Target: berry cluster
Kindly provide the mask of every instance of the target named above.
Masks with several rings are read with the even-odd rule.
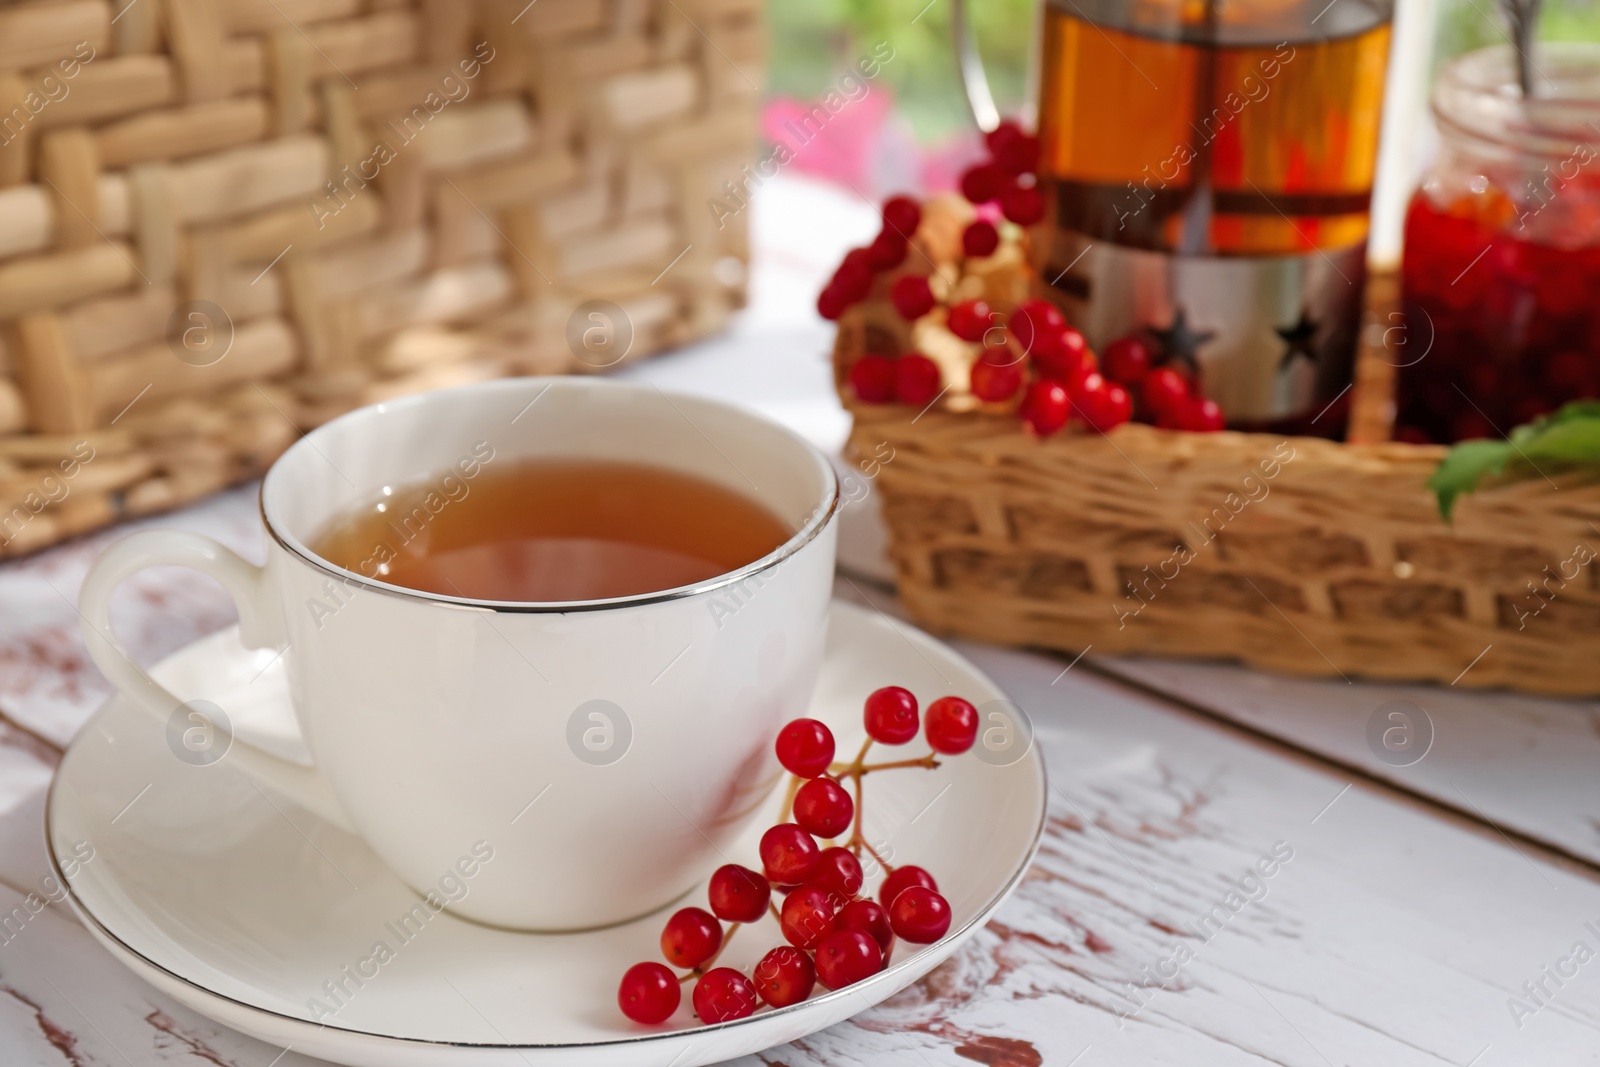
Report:
[[[1573,399],[1600,397],[1600,308],[1593,297],[1600,273],[1600,178],[1586,173],[1537,192],[1530,211],[1490,179],[1485,189],[1437,203],[1427,187],[1416,193],[1406,215],[1401,283],[1406,325],[1385,331],[1386,359],[1398,365],[1396,439],[1417,444],[1501,436],[1498,428],[1525,424]]]
[[[918,866],[892,866],[862,835],[862,781],[867,774],[898,768],[939,766],[937,755],[958,755],[970,749],[978,736],[979,714],[969,701],[949,696],[933,701],[920,716],[916,698],[901,686],[876,689],[864,702],[866,741],[851,762],[835,761],[835,739],[827,726],[815,719],[799,718],[782,727],[775,744],[777,758],[791,776],[785,819],[764,832],[759,844],[760,871],[730,863],[715,870],[708,886],[709,910],[685,906],[668,919],[659,942],[666,961],[686,975],[654,961],[637,963],[622,975],[617,1003],[628,1018],[644,1024],[662,1023],[679,1008],[682,984],[693,980],[692,1005],[702,1022],[715,1023],[747,1017],[762,1003],[777,1008],[807,999],[817,983],[835,990],[869,977],[885,968],[896,938],[914,944],[931,944],[946,935],[952,912],[931,874]],[[786,942],[763,955],[751,974],[714,963],[738,927],[761,919],[773,915]],[[921,733],[933,751],[918,758],[869,763],[865,759],[874,744],[904,745]],[[875,899],[865,893],[864,852],[869,866],[885,872]],[[843,845],[832,843],[849,831]]]
[[[988,273],[1001,258],[1022,272],[1024,228],[1043,219],[1046,207],[1035,177],[1039,151],[1037,139],[1006,122],[986,137],[991,158],[963,173],[960,183],[968,218],[953,256],[963,261],[955,271],[941,271],[919,245],[915,261],[907,254],[924,221],[923,207],[901,195],[884,203],[882,231],[870,246],[852,250],[819,297],[818,310],[826,319],[839,319],[848,308],[875,295],[887,298],[900,318],[915,327],[924,323],[958,339],[965,354],[966,392],[978,402],[1012,409],[1037,436],[1054,434],[1074,419],[1103,433],[1136,417],[1166,429],[1212,431],[1224,428],[1219,405],[1201,395],[1193,377],[1140,333],[1113,340],[1101,360],[1053,304],[1041,299],[1024,300],[1007,309],[980,296],[956,297],[978,266]],[[961,384],[925,352],[907,351],[892,355],[875,352],[862,355],[848,368],[848,384],[861,403],[924,406]]]

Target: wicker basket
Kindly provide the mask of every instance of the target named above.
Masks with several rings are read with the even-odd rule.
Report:
[[[1525,481],[1481,491],[1458,502],[1453,524],[1443,523],[1426,484],[1444,448],[1388,443],[1351,444],[1243,433],[1189,434],[1129,423],[1105,435],[1069,432],[1040,442],[1026,434],[1015,416],[856,404],[841,390],[856,419],[848,447],[876,477],[902,599],[915,620],[936,632],[1061,651],[1228,658],[1292,674],[1424,680],[1572,695],[1600,693],[1600,565],[1588,565],[1600,543],[1600,485],[1577,474]],[[893,311],[875,298],[842,318],[834,357],[838,371],[894,334]],[[1370,440],[1388,433],[1387,365],[1363,353],[1352,438]]]
[[[744,217],[715,222],[706,200],[752,156],[764,47],[759,0],[81,0],[0,5],[0,556],[17,554],[120,517],[170,507],[257,472],[302,430],[359,404],[410,391],[504,374],[586,371],[622,358],[619,344],[591,352],[569,341],[569,319],[583,301],[608,300],[598,324],[632,335],[629,359],[717,330],[743,301]]]

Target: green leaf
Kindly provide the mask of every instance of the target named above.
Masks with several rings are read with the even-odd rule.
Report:
[[[1455,502],[1461,494],[1475,490],[1484,476],[1501,474],[1508,461],[1515,453],[1512,447],[1505,441],[1472,440],[1458,444],[1449,451],[1429,480],[1428,487],[1436,493],[1441,516],[1446,522],[1450,521]]]
[[[1558,470],[1600,465],[1600,400],[1582,400],[1570,402],[1555,412],[1513,429],[1507,441],[1473,440],[1454,445],[1429,480],[1429,488],[1435,491],[1442,517],[1448,522],[1459,495],[1476,490],[1484,477],[1498,477],[1510,468],[1529,475],[1546,473],[1545,466]]]
[[[1600,400],[1580,400],[1567,403],[1559,410],[1546,418],[1558,423],[1579,419],[1593,419],[1600,420]]]
[[[1541,428],[1524,442],[1517,443],[1529,460],[1547,459],[1563,463],[1600,462],[1600,416],[1566,421],[1555,421]]]

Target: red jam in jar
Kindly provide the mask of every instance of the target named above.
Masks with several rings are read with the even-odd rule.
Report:
[[[1510,49],[1490,48],[1458,58],[1443,70],[1432,101],[1440,132],[1440,154],[1410,204],[1405,223],[1402,286],[1407,342],[1390,360],[1398,365],[1396,437],[1403,441],[1444,441],[1498,436],[1573,399],[1600,396],[1600,45],[1548,45],[1540,55],[1541,85],[1533,101],[1521,99]]]

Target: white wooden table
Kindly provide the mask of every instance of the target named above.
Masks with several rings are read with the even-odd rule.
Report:
[[[771,1065],[1131,1065],[1600,1064],[1600,962],[1589,961],[1558,986],[1546,976],[1581,943],[1600,954],[1600,872],[1578,859],[1600,864],[1600,711],[1594,706],[1422,688],[1283,680],[1220,665],[1081,661],[962,645],[1030,713],[1052,774],[1051,827],[1035,868],[992,925],[951,961],[889,1003],[814,1037],[746,1061]],[[0,1067],[88,1067],[210,1064],[214,1067],[300,1067],[315,1062],[227,1031],[169,1001],[122,970],[55,904],[0,941]],[[741,399],[797,426],[823,445],[837,445],[846,425],[828,390],[827,333],[803,300],[849,241],[870,235],[872,214],[798,182],[771,182],[758,194],[756,302],[732,335],[632,371],[664,384]],[[0,568],[0,912],[16,907],[46,874],[42,835],[43,794],[61,750],[107,692],[82,650],[73,602],[87,562],[122,529]],[[152,660],[232,621],[222,591],[190,572],[151,570],[120,591],[115,620],[136,656]],[[1390,699],[1412,700],[1433,718],[1436,741],[1423,761],[1398,769],[1373,758],[1364,736],[1370,711]],[[255,559],[263,554],[250,486],[149,523],[204,531]],[[893,614],[892,594],[860,578],[843,579],[839,593]],[[1273,876],[1249,880],[1246,873],[1277,852]],[[1523,983],[1542,983],[1550,994],[1529,998]]]

